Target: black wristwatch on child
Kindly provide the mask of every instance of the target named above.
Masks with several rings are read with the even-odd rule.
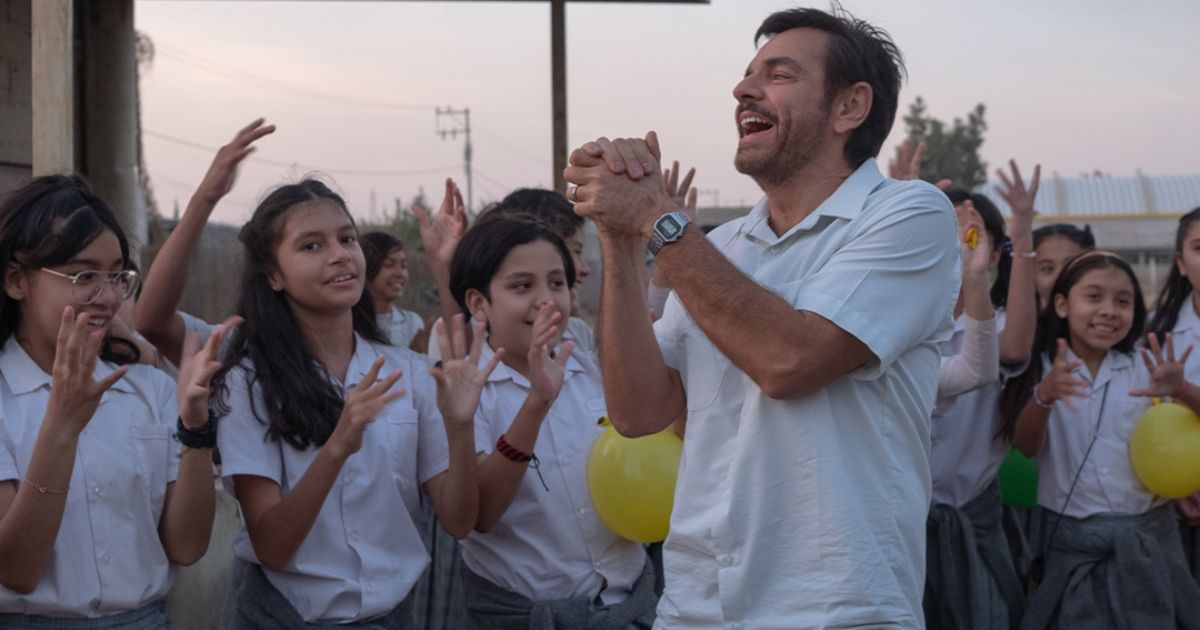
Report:
[[[210,449],[216,447],[217,425],[215,416],[210,409],[207,422],[201,427],[196,429],[189,428],[184,424],[181,415],[177,421],[176,439],[185,447],[197,449]]]

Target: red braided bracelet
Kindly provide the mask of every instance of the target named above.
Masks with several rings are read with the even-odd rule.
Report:
[[[500,435],[496,445],[496,450],[500,452],[505,458],[518,463],[525,463],[533,459],[533,455],[525,453],[517,449],[507,442],[504,435]]]

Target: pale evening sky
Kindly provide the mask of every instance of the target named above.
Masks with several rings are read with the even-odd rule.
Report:
[[[138,1],[135,26],[155,41],[159,54],[141,84],[147,163],[162,211],[169,214],[176,199],[182,207],[213,156],[177,141],[217,147],[248,121],[262,115],[280,127],[243,169],[238,184],[213,215],[218,222],[241,223],[270,186],[323,168],[360,218],[370,218],[372,191],[380,212],[397,196],[409,201],[422,186],[436,204],[444,176],[462,177],[462,141],[437,137],[433,106],[470,107],[474,132],[476,208],[518,186],[552,186],[548,2],[186,2]],[[933,114],[948,120],[984,102],[989,126],[982,155],[994,169],[1010,157],[1068,177],[1097,169],[1115,175],[1200,172],[1200,38],[1200,3],[1190,0],[1141,3],[1089,0],[987,2],[844,0],[850,12],[888,30],[906,56],[909,77],[901,95],[901,116],[916,95],[923,95]],[[762,193],[731,165],[736,141],[731,90],[755,52],[751,35],[769,12],[797,5],[783,0],[715,0],[709,5],[578,3],[567,7],[569,142],[572,147],[596,137],[659,132],[665,156],[697,167],[701,205],[752,203]],[[880,157],[883,164],[904,132],[899,120]]]

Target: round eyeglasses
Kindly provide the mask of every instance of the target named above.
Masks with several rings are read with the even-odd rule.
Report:
[[[105,272],[86,270],[73,274],[67,274],[46,268],[39,268],[39,270],[70,281],[74,289],[74,298],[81,304],[91,304],[99,298],[106,284],[111,284],[113,292],[120,301],[128,300],[136,291],[140,282],[140,277],[137,271],[131,270],[125,270],[117,272]]]

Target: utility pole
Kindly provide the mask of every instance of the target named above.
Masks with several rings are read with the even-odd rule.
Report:
[[[437,107],[435,111],[437,116],[437,132],[443,140],[449,137],[454,140],[460,133],[464,135],[464,166],[466,185],[466,211],[470,217],[473,211],[472,147],[471,141],[470,112],[469,108],[458,109]],[[443,117],[448,118],[450,122],[447,126],[443,126]]]
[[[567,93],[565,11],[565,0],[551,0],[551,62],[552,130],[553,179],[555,191],[566,194],[566,182],[562,173],[567,165]]]

